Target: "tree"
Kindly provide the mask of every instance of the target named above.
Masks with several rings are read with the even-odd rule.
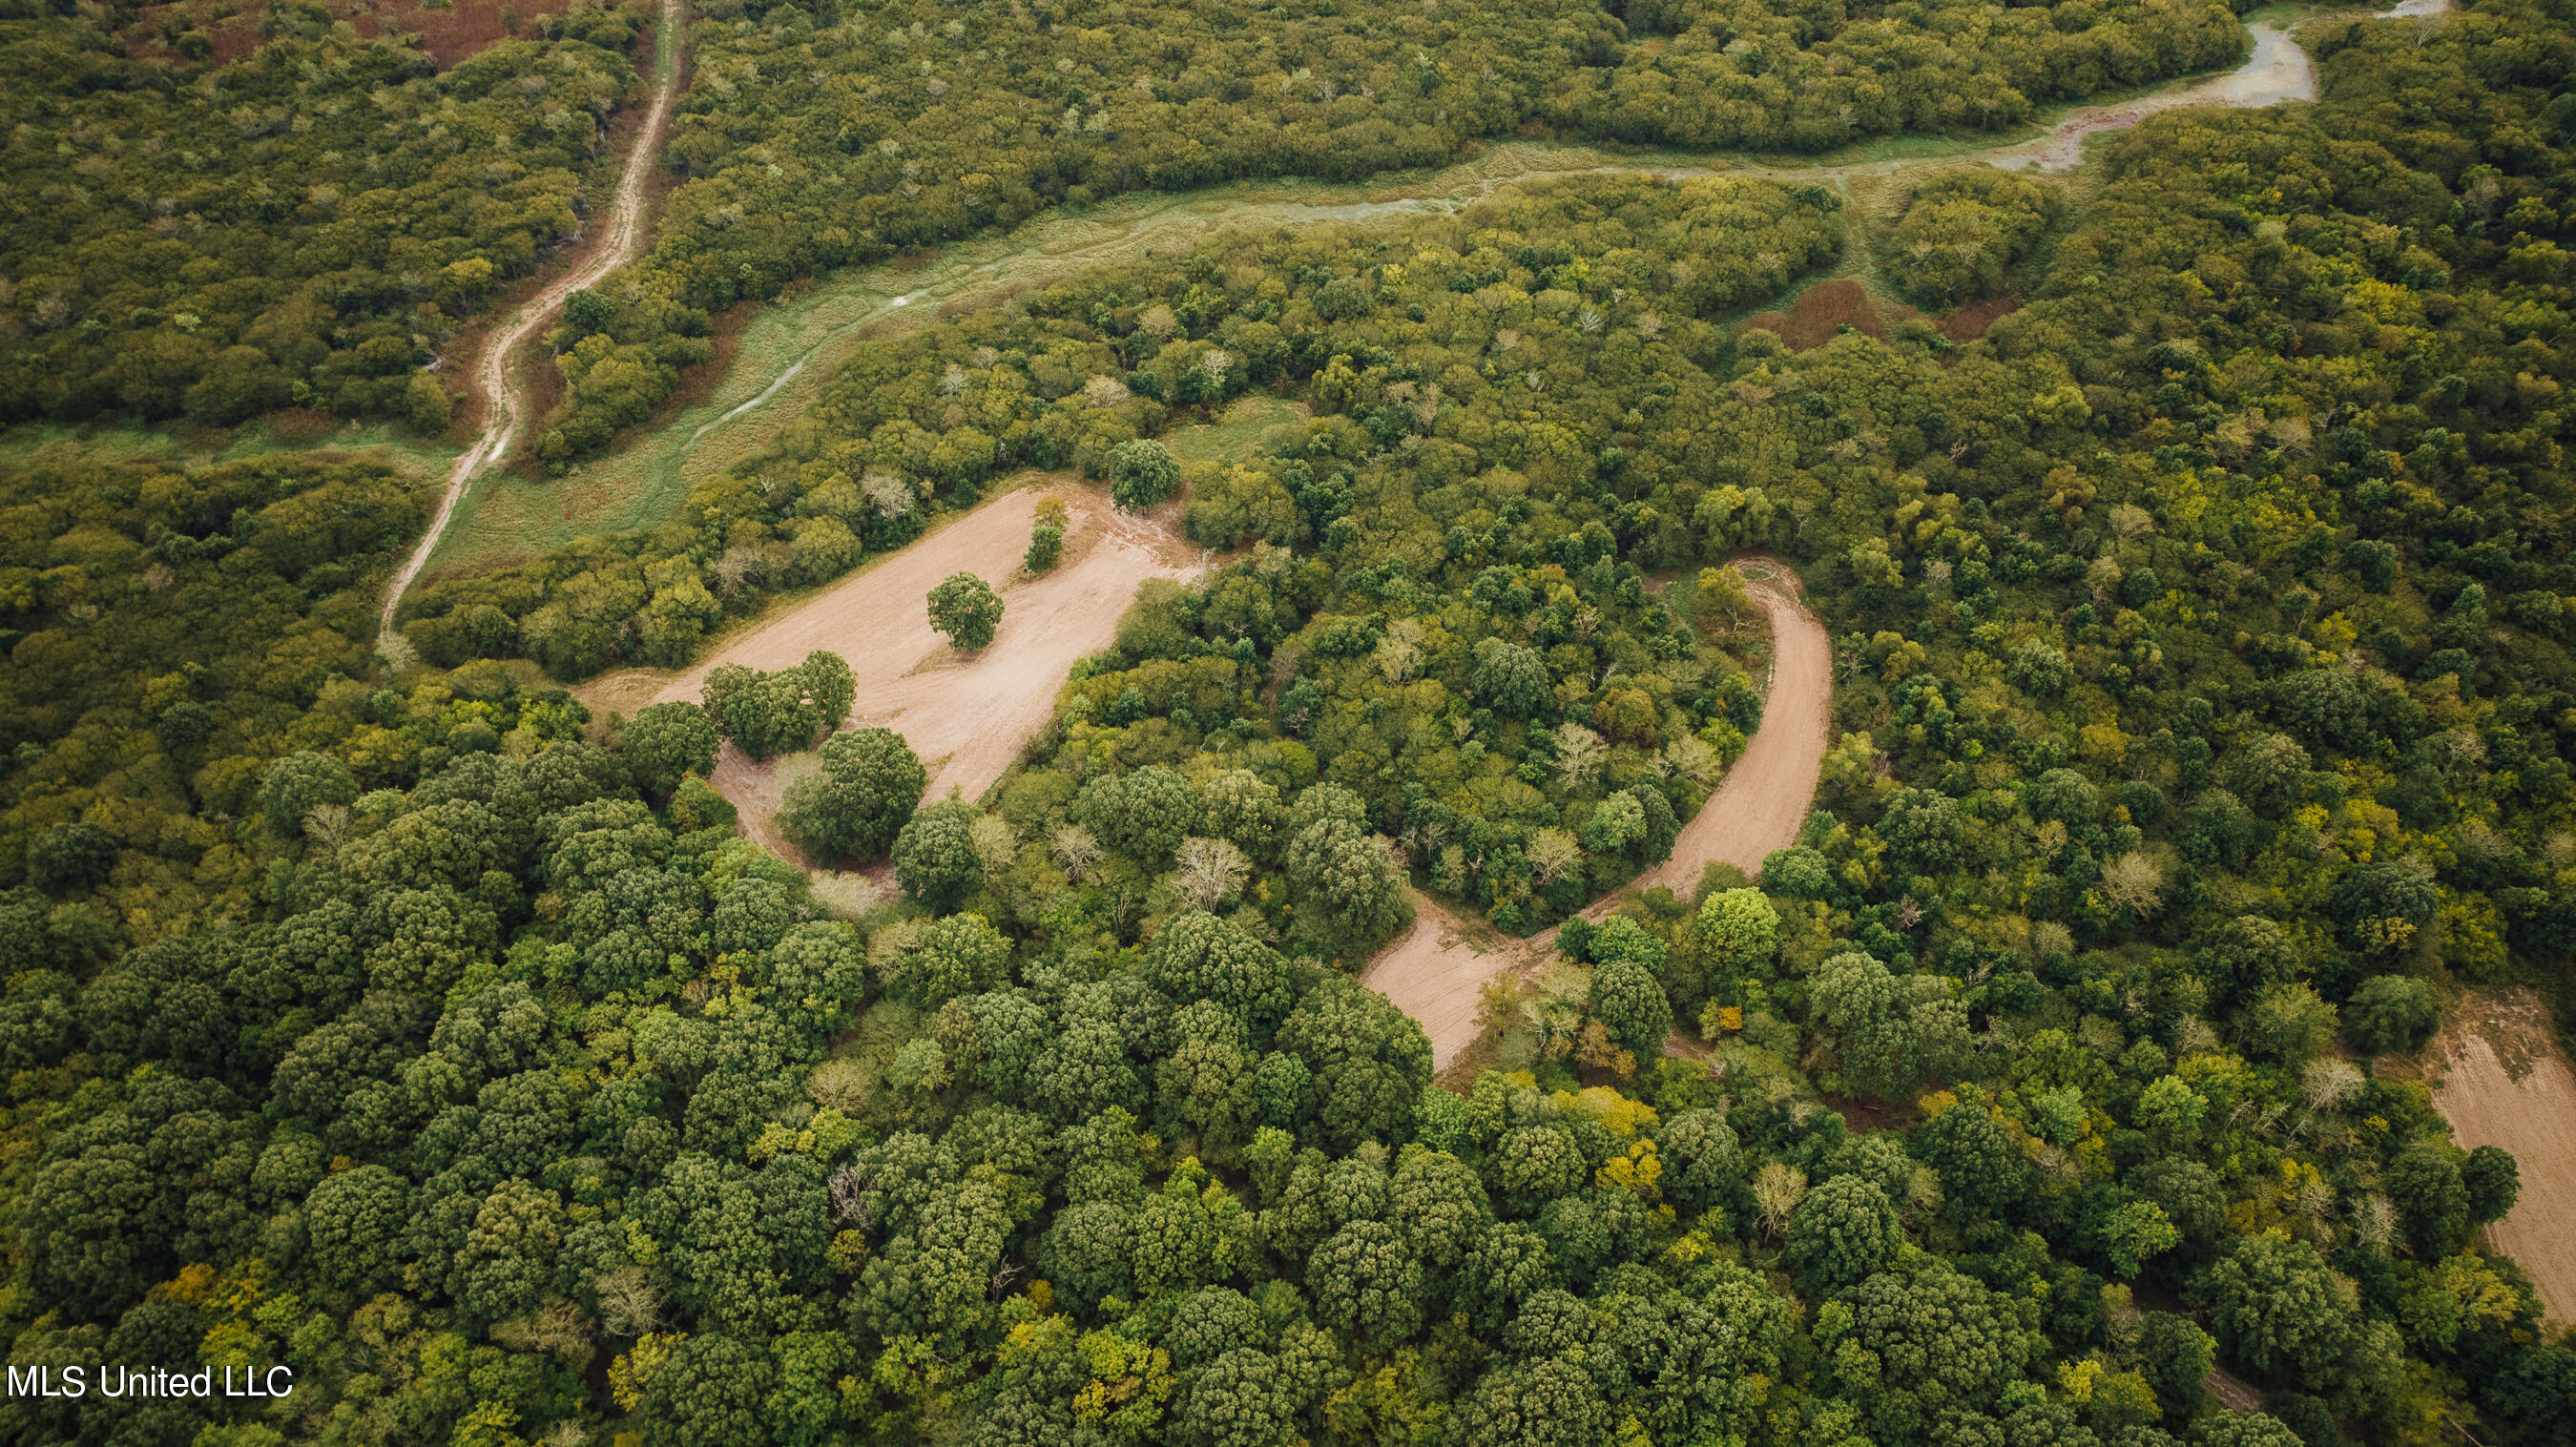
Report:
[[[827,732],[838,730],[847,718],[855,696],[855,678],[846,661],[838,653],[826,650],[814,650],[794,670]]]
[[[260,797],[262,816],[270,834],[280,838],[292,838],[301,832],[306,817],[321,806],[350,804],[357,798],[357,783],[348,766],[335,756],[303,750],[278,759],[263,775]]]
[[[1309,991],[1279,1027],[1274,1047],[1301,1060],[1311,1073],[1316,1108],[1315,1125],[1329,1148],[1345,1152],[1366,1139],[1394,1146],[1410,1137],[1414,1110],[1432,1074],[1432,1048],[1420,1025],[1379,994],[1342,977],[1329,977]]]
[[[1142,863],[1157,865],[1170,859],[1181,842],[1199,827],[1201,812],[1199,795],[1185,776],[1165,765],[1150,765],[1130,772],[1097,778],[1085,785],[1072,810],[1073,816],[1111,848]]]
[[[1767,889],[1796,900],[1823,900],[1835,894],[1837,880],[1833,868],[1820,851],[1804,845],[1774,851],[1765,857],[1759,879]]]
[[[2104,1250],[2119,1277],[2134,1278],[2139,1274],[2145,1260],[2180,1244],[2180,1233],[2162,1207],[2151,1201],[2130,1201],[2114,1209],[2104,1221],[2100,1231]]]
[[[1955,800],[1944,794],[1918,788],[1904,788],[1890,795],[1877,826],[1898,866],[1912,873],[1938,874],[1961,865],[1966,823]]]
[[[1048,498],[1038,503],[1030,541],[1022,564],[1029,573],[1044,573],[1054,566],[1061,554],[1068,524],[1068,512],[1062,500]]]
[[[2224,1412],[2204,1419],[2194,1425],[2188,1440],[2191,1447],[2306,1447],[2299,1434],[2277,1419],[2260,1412]]]
[[[2027,1165],[2000,1124],[1986,1110],[1963,1104],[1945,1110],[1917,1130],[1910,1144],[1914,1152],[1938,1173],[1946,1200],[1969,1211],[1993,1211],[2020,1202],[2027,1178]]]
[[[927,1011],[950,999],[984,993],[1007,982],[1010,943],[979,914],[953,914],[934,922],[902,960],[900,971],[891,987],[902,999]]]
[[[1372,1220],[1350,1221],[1317,1248],[1307,1263],[1307,1279],[1321,1321],[1337,1329],[1354,1332],[1368,1351],[1385,1351],[1415,1334],[1423,1323],[1423,1282],[1419,1259],[1396,1226]]]
[[[305,1220],[312,1260],[320,1279],[337,1289],[365,1292],[392,1278],[399,1268],[394,1249],[413,1213],[414,1195],[408,1183],[380,1165],[363,1165],[323,1178],[305,1201]]]
[[[1543,660],[1535,650],[1494,637],[1478,641],[1474,651],[1471,684],[1478,701],[1509,717],[1529,718],[1550,699],[1553,681]]]
[[[2294,1067],[2327,1049],[2337,1028],[2336,1010],[2304,982],[2268,986],[2249,1006],[2245,1015],[2247,1040],[2255,1051]]]
[[[1286,1014],[1292,998],[1286,963],[1275,952],[1234,924],[1199,911],[1167,919],[1143,957],[1142,972],[1146,981],[1178,1003],[1214,999],[1241,1020],[1267,1022]]]
[[[655,798],[668,798],[687,774],[707,775],[714,768],[719,740],[716,724],[703,707],[677,701],[648,705],[624,724],[617,741],[637,782]]]
[[[819,731],[838,726],[847,713],[855,686],[845,663],[835,654],[817,651],[796,667],[773,673],[757,671],[741,665],[722,665],[707,673],[701,701],[721,734],[756,760],[810,746]]]
[[[1940,1264],[1915,1272],[1882,1271],[1868,1278],[1850,1295],[1853,1341],[1881,1363],[1878,1385],[1862,1405],[1882,1441],[1919,1441],[1932,1420],[1945,1411],[1985,1411],[1997,1405],[2005,1386],[2018,1378],[2028,1346],[2007,1302],[1973,1280]]]
[[[2494,1145],[2482,1145],[2471,1150],[2460,1168],[2466,1199],[2468,1219],[2481,1225],[2503,1219],[2513,1208],[2518,1199],[2520,1187],[2518,1164],[2510,1152]]]
[[[53,827],[27,843],[26,857],[29,883],[50,894],[80,889],[106,881],[120,851],[113,837],[93,822],[80,821]]]
[[[2202,1384],[2215,1362],[2215,1341],[2186,1317],[2166,1312],[2148,1312],[2138,1324],[2134,1347],[2142,1371],[2169,1421],[2186,1421],[2196,1413],[2204,1396]]]
[[[2431,1037],[2440,1015],[2430,982],[2405,976],[2377,975],[2365,981],[2345,1006],[2344,1034],[2357,1050],[2373,1055],[2417,1050]]]
[[[1821,1294],[1854,1286],[1893,1263],[1904,1237],[1894,1207],[1880,1186],[1857,1175],[1840,1175],[1829,1178],[1808,1192],[1789,1217],[1784,1260]]]
[[[1668,1199],[1688,1217],[1726,1201],[1741,1178],[1743,1157],[1738,1139],[1722,1113],[1706,1106],[1675,1113],[1664,1121],[1657,1137],[1659,1158],[1663,1168],[1662,1188]]]
[[[1228,840],[1193,837],[1183,839],[1175,855],[1174,887],[1186,906],[1195,910],[1212,910],[1235,900],[1240,894],[1251,867],[1241,850]]]
[[[2431,923],[2440,900],[2432,881],[2415,869],[2393,863],[2365,863],[2351,866],[2337,878],[2327,907],[2347,944],[2369,952],[2395,953],[2409,946],[2419,931]]]
[[[840,856],[874,857],[885,852],[911,820],[927,780],[925,769],[902,736],[886,728],[868,728],[832,735],[820,750],[820,772],[797,781],[788,788],[781,822],[790,839],[813,856],[827,859]]]
[[[1781,923],[1778,912],[1761,891],[1749,887],[1718,891],[1700,903],[1696,916],[1698,932],[1713,975],[1725,979],[1766,976],[1780,941]]]
[[[906,893],[938,912],[953,909],[984,879],[981,859],[975,847],[973,828],[979,811],[955,799],[920,807],[896,834],[893,851],[897,877]]]
[[[2335,1381],[2353,1342],[2358,1303],[2351,1285],[2333,1273],[2311,1244],[2273,1232],[2235,1238],[2210,1268],[2203,1289],[2210,1327],[2219,1345],[2231,1360],[2259,1375],[2294,1373],[2310,1383]]]
[[[2448,1255],[2467,1232],[2471,1218],[2469,1194],[2459,1165],[2448,1151],[2433,1144],[2418,1144],[2400,1152],[2387,1168],[2383,1180],[2388,1194],[2395,1205],[2406,1240],[2418,1254],[2428,1259]]]
[[[949,637],[952,647],[965,651],[981,650],[992,642],[1003,613],[1003,602],[983,580],[970,572],[955,572],[932,589],[928,596],[929,619],[933,628]]]
[[[1630,959],[1619,957],[1595,967],[1586,1006],[1588,1016],[1605,1024],[1613,1041],[1642,1059],[1659,1053],[1672,1024],[1672,1009],[1649,967]]]
[[[1142,439],[1118,443],[1108,453],[1108,463],[1114,505],[1130,512],[1143,512],[1170,497],[1180,484],[1180,467],[1167,448],[1159,441]]]
[[[1285,863],[1301,909],[1299,927],[1314,926],[1315,943],[1338,955],[1355,956],[1390,935],[1410,915],[1402,880],[1384,846],[1345,817],[1321,817],[1293,836]]]

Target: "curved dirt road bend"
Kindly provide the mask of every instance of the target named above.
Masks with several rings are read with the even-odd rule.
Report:
[[[1744,563],[1749,594],[1771,620],[1775,659],[1761,723],[1743,753],[1678,837],[1670,860],[1634,880],[1628,889],[1665,885],[1681,895],[1695,887],[1707,863],[1722,860],[1755,875],[1767,853],[1794,844],[1812,803],[1828,735],[1832,648],[1824,628],[1798,601],[1793,573],[1763,559]],[[1432,1042],[1435,1070],[1445,1070],[1476,1040],[1483,987],[1506,970],[1538,964],[1554,949],[1554,929],[1525,940],[1507,940],[1486,927],[1469,925],[1419,893],[1415,926],[1370,962],[1361,979],[1421,1023]],[[1605,917],[1621,895],[1614,892],[1583,912],[1594,919]]]
[[[470,376],[471,386],[484,402],[484,431],[451,468],[430,526],[388,586],[380,620],[380,632],[391,632],[398,603],[442,539],[461,498],[479,474],[511,453],[530,404],[526,392],[511,382],[512,355],[556,315],[572,292],[590,286],[635,258],[643,246],[647,184],[678,87],[686,22],[686,0],[663,0],[657,25],[657,71],[653,94],[632,145],[608,215],[604,240],[589,257],[522,304],[509,322],[487,336]]]
[[[1106,649],[1140,582],[1154,576],[1187,581],[1199,573],[1206,554],[1180,540],[1155,514],[1139,518],[1115,511],[1101,488],[1060,480],[999,495],[935,531],[719,644],[684,673],[632,670],[602,678],[579,691],[594,710],[630,713],[649,703],[699,699],[708,671],[729,663],[770,671],[792,667],[817,648],[840,653],[857,679],[849,728],[882,726],[902,734],[928,770],[927,798],[943,798],[952,785],[974,800],[1012,765],[1026,741],[1052,723],[1057,696],[1075,659]],[[815,762],[809,753],[758,763],[726,744],[710,782],[742,812],[743,832],[784,859],[801,858],[775,823],[787,784]],[[972,655],[957,654],[928,623],[925,595],[942,579],[961,570],[979,576],[998,591],[1006,608],[994,642]],[[1015,581],[1040,501],[1052,498],[1067,505],[1069,522],[1065,556],[1047,575]]]

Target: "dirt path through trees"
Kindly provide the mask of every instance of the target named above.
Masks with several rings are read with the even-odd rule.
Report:
[[[1759,156],[1678,151],[1611,153],[1578,144],[1517,140],[1494,144],[1456,165],[1357,183],[1238,182],[1185,193],[1139,193],[1074,212],[1050,212],[1003,236],[954,243],[929,257],[853,269],[824,281],[802,299],[763,306],[747,328],[730,372],[713,384],[706,400],[566,478],[537,482],[503,475],[485,479],[454,526],[442,569],[519,559],[587,533],[654,524],[680,508],[693,485],[758,452],[776,434],[773,419],[807,409],[852,348],[917,318],[984,304],[1147,251],[1188,248],[1216,232],[1243,228],[1385,221],[1463,207],[1501,188],[1565,175],[1641,172],[1671,178],[1720,175],[1836,183],[1976,163],[2064,172],[2081,164],[2085,139],[2182,105],[2260,107],[2316,95],[2315,68],[2284,26],[2256,22],[2248,61],[2232,71],[2181,80],[2123,101],[2060,110],[2047,130],[2027,139],[1982,147],[1910,144],[1895,156],[1873,146],[1815,163],[1768,164]],[[2433,13],[2453,0],[2410,0],[2398,13]]]
[[[1158,515],[1139,517],[1115,511],[1104,489],[1061,478],[998,495],[928,535],[719,643],[694,667],[679,674],[641,669],[607,675],[579,691],[593,709],[629,713],[652,702],[698,699],[711,668],[736,663],[773,671],[793,666],[817,648],[837,652],[851,665],[857,687],[849,727],[883,726],[902,734],[929,770],[928,798],[942,798],[953,785],[975,799],[1016,760],[1024,743],[1050,723],[1058,693],[1074,660],[1110,646],[1119,617],[1147,577],[1195,577],[1205,554],[1179,539]],[[814,761],[809,753],[758,763],[727,744],[710,782],[742,811],[744,832],[784,859],[800,858],[774,822],[787,785]],[[994,643],[972,655],[957,654],[928,624],[925,596],[942,579],[961,570],[981,577],[999,592],[1006,608]],[[1070,522],[1065,557],[1047,575],[1014,583],[1039,503],[1051,497],[1066,503]]]
[[[1710,861],[1727,862],[1755,875],[1768,852],[1793,845],[1810,807],[1829,735],[1832,648],[1824,628],[1798,601],[1794,573],[1770,560],[1748,560],[1743,566],[1750,595],[1771,620],[1775,660],[1760,725],[1715,792],[1681,832],[1670,859],[1632,882],[1639,889],[1662,885],[1687,896]],[[1373,959],[1361,978],[1422,1024],[1433,1045],[1435,1070],[1444,1070],[1477,1039],[1483,987],[1506,970],[1542,963],[1554,946],[1554,929],[1525,940],[1510,940],[1479,924],[1468,924],[1418,893],[1413,929]],[[1584,912],[1602,918],[1616,903],[1615,893]]]
[[[479,473],[510,455],[530,405],[526,390],[513,384],[510,374],[512,356],[560,311],[571,292],[590,286],[636,257],[643,245],[648,185],[679,83],[687,16],[686,0],[662,0],[656,31],[656,71],[653,94],[634,139],[605,223],[605,235],[587,258],[523,303],[510,321],[488,334],[471,372],[471,384],[483,404],[483,431],[473,445],[454,462],[429,528],[387,587],[379,630],[390,635],[398,602],[441,542],[461,498]]]
[[[2495,1144],[2515,1155],[2522,1185],[2515,1209],[2489,1229],[2496,1249],[2511,1256],[2532,1277],[2551,1320],[2576,1323],[2576,1076],[2556,1045],[2545,1007],[2528,987],[2471,991],[2424,1054],[2437,1075],[2433,1098],[2463,1149]]]

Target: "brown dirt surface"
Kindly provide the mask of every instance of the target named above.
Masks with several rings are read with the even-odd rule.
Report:
[[[1941,316],[1936,323],[1943,336],[1952,342],[1963,343],[1980,339],[1996,321],[2018,309],[2022,303],[2017,296],[2007,293],[1964,304]]]
[[[514,317],[482,338],[480,354],[471,369],[470,384],[478,398],[481,435],[453,465],[431,524],[386,591],[380,629],[389,632],[400,600],[435,550],[466,490],[480,472],[509,455],[523,423],[533,414],[531,401],[510,377],[512,355],[553,318],[571,292],[594,284],[641,253],[646,233],[646,204],[662,137],[684,65],[685,10],[683,0],[662,0],[659,25],[669,40],[668,63],[657,68],[651,100],[633,136],[632,146],[598,240],[576,253],[580,260],[521,304]]]
[[[1418,892],[1413,896],[1417,920],[1408,932],[1373,958],[1361,976],[1363,984],[1381,993],[1422,1025],[1433,1046],[1435,1071],[1444,1070],[1479,1038],[1483,986],[1502,972],[1545,957],[1539,939],[1514,940],[1480,923],[1470,924]],[[1553,931],[1541,938],[1553,941]]]
[[[1147,577],[1191,578],[1206,555],[1176,537],[1161,509],[1143,518],[1117,513],[1102,488],[1059,477],[999,495],[922,538],[726,639],[685,673],[638,669],[605,676],[580,690],[594,710],[630,713],[649,703],[699,698],[708,671],[726,663],[773,671],[793,666],[817,649],[840,653],[857,678],[850,727],[888,727],[903,735],[929,771],[928,798],[944,797],[953,785],[976,799],[1016,761],[1024,744],[1048,725],[1073,661],[1111,645],[1119,618]],[[801,858],[775,823],[787,785],[815,765],[810,753],[758,763],[727,745],[710,782],[742,811],[743,832],[784,859]],[[1006,609],[993,644],[974,654],[958,654],[928,623],[925,599],[932,586],[960,570],[980,576],[999,593]],[[1065,556],[1050,573],[1030,579],[1018,575],[1038,504],[1049,497],[1065,502],[1070,518]]]
[[[1639,890],[1662,885],[1685,897],[1695,888],[1707,863],[1726,862],[1755,877],[1768,853],[1793,845],[1812,805],[1823,752],[1828,745],[1832,647],[1823,626],[1799,603],[1795,576],[1786,566],[1763,560],[1747,560],[1739,565],[1747,580],[1747,593],[1768,615],[1775,647],[1761,724],[1708,801],[1681,830],[1670,859],[1634,882]]]
[[[2514,1211],[2488,1229],[2496,1250],[2513,1257],[2533,1279],[2551,1320],[2576,1323],[2576,1075],[2557,1048],[2549,1015],[2537,995],[2526,987],[2471,990],[2424,1054],[2435,1073],[2433,1098],[2463,1149],[2494,1144],[2514,1154],[2522,1185]]]
[[[1695,888],[1707,863],[1723,860],[1754,876],[1768,852],[1794,844],[1811,805],[1829,735],[1831,646],[1824,628],[1800,604],[1794,573],[1767,558],[1742,561],[1749,592],[1771,622],[1774,661],[1761,724],[1716,791],[1684,828],[1668,861],[1633,881],[1634,889],[1663,885],[1685,895]],[[1414,928],[1371,960],[1361,978],[1422,1024],[1433,1045],[1435,1070],[1445,1070],[1479,1040],[1482,991],[1487,982],[1506,970],[1543,963],[1554,946],[1554,929],[1519,942],[1459,919],[1418,893]],[[1620,897],[1615,891],[1583,912],[1591,918],[1604,918]]]
[[[1787,312],[1765,311],[1747,318],[1745,327],[1771,331],[1793,350],[1803,351],[1832,341],[1846,324],[1882,342],[1892,339],[1892,323],[1920,314],[1900,303],[1881,303],[1873,299],[1855,277],[1838,277],[1818,282],[1799,293]]]

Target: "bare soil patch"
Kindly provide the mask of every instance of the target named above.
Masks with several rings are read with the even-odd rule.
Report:
[[[1770,619],[1773,644],[1762,722],[1711,798],[1684,827],[1668,861],[1634,881],[1638,890],[1662,885],[1683,896],[1695,888],[1708,862],[1729,862],[1754,877],[1769,853],[1793,845],[1811,807],[1829,737],[1831,646],[1824,628],[1797,600],[1795,576],[1784,566],[1761,561],[1743,563],[1749,593]]]
[[[1803,351],[1832,341],[1846,324],[1882,342],[1892,339],[1894,323],[1921,314],[1900,303],[1882,303],[1872,298],[1857,278],[1836,276],[1802,290],[1786,312],[1774,310],[1753,314],[1743,326],[1771,331],[1793,350]]]
[[[1435,1071],[1444,1071],[1486,1033],[1479,1020],[1484,984],[1504,971],[1543,959],[1554,932],[1531,940],[1513,940],[1480,923],[1470,924],[1418,892],[1415,896],[1416,920],[1410,930],[1369,962],[1361,977],[1363,984],[1378,991],[1422,1025],[1433,1046]]]
[[[1016,761],[1024,744],[1052,722],[1056,698],[1074,661],[1112,644],[1118,619],[1146,577],[1195,577],[1206,555],[1178,539],[1165,519],[1118,514],[1101,488],[1062,476],[995,497],[955,521],[718,644],[697,666],[681,673],[639,669],[606,676],[580,690],[592,708],[630,713],[651,702],[699,699],[707,672],[726,663],[779,671],[819,649],[840,653],[857,677],[850,727],[887,727],[903,735],[929,771],[928,798],[944,797],[953,786],[976,799]],[[743,832],[784,858],[800,858],[775,821],[788,783],[815,764],[810,753],[759,763],[727,747],[710,781],[741,811]],[[994,643],[974,654],[958,654],[928,623],[925,596],[942,579],[961,570],[979,576],[999,592],[1006,608]],[[1070,522],[1065,560],[1043,577],[1021,578],[1018,571],[1039,502],[1051,498],[1065,502]]]
[[[1812,802],[1828,733],[1831,649],[1825,630],[1799,603],[1794,575],[1783,565],[1757,559],[1743,563],[1749,593],[1770,618],[1774,658],[1762,723],[1715,793],[1684,828],[1668,861],[1634,880],[1631,888],[1667,887],[1686,895],[1712,860],[1731,863],[1753,876],[1768,852],[1793,845]],[[1514,942],[1481,925],[1470,925],[1419,894],[1414,928],[1371,960],[1361,978],[1422,1024],[1433,1045],[1435,1071],[1447,1070],[1488,1034],[1478,1020],[1484,984],[1507,970],[1534,967],[1554,950],[1555,930]],[[1590,918],[1604,918],[1620,897],[1615,891],[1583,912]]]
[[[2008,292],[1965,304],[1941,316],[1936,323],[1944,337],[1953,342],[1964,343],[1980,339],[1996,321],[2018,309],[2022,303],[2017,296]]]
[[[2522,1188],[2514,1211],[2488,1229],[2494,1248],[2513,1257],[2534,1280],[2549,1318],[2562,1323],[2576,1321],[2576,1076],[2557,1047],[2548,1013],[2536,993],[2525,987],[2469,991],[2424,1055],[2434,1075],[2433,1098],[2463,1148],[2494,1144],[2515,1155]]]

